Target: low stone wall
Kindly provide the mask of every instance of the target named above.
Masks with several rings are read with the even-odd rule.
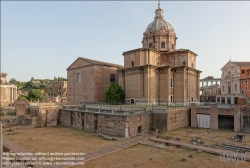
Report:
[[[152,128],[156,130],[156,129],[161,130],[162,130],[166,131],[167,129],[167,116],[168,116],[167,112],[163,113],[162,111],[162,113],[158,112],[153,112],[152,117]]]
[[[130,136],[136,136],[138,133],[138,126],[139,128],[139,132],[143,134],[148,132],[151,126],[151,114],[145,113],[141,113],[141,115],[136,113],[136,115],[117,115],[113,113],[104,113],[100,112],[96,109],[91,109],[91,113],[88,109],[88,111],[75,111],[68,109],[60,109],[59,116],[60,124],[69,127],[86,130],[89,131],[96,131],[99,133],[116,136],[123,136],[121,137]]]
[[[59,114],[60,124],[64,126],[69,127],[71,126],[71,122],[70,111],[60,109]]]
[[[26,115],[18,115],[17,118],[17,123],[21,125],[35,127],[37,127],[38,123],[38,118],[36,117],[34,117]]]
[[[189,108],[172,109],[169,110],[167,116],[167,131],[169,131],[183,127],[186,127],[190,125],[191,119],[191,108],[187,107]]]
[[[126,127],[128,128],[129,132],[129,136],[136,136],[138,133],[138,128],[141,127],[140,133],[143,134],[147,133],[150,129],[152,124],[152,114],[140,114],[142,115],[131,116],[127,116]]]
[[[109,135],[120,136],[124,137],[125,135],[126,121],[126,117],[124,116],[117,116],[111,115],[99,114],[98,119],[98,132],[101,133]]]

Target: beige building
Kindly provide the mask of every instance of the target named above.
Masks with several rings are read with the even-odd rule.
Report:
[[[1,80],[0,81],[0,91],[1,95],[0,99],[1,103],[0,105],[3,106],[9,106],[10,104],[14,103],[14,102],[17,98],[17,86],[16,86],[12,84],[8,84],[7,79],[8,74],[2,72],[0,75]]]
[[[221,102],[223,104],[238,104],[238,98],[245,98],[244,91],[242,91],[241,87],[243,76],[245,72],[241,70],[245,69],[249,69],[250,67],[250,62],[242,62],[228,61],[221,69],[222,73],[221,78],[221,83],[220,81],[221,87],[221,94],[219,95],[217,95],[217,101]]]
[[[138,49],[127,51],[123,53],[124,59],[124,68],[119,68],[119,83],[125,91],[126,101],[131,103],[152,104],[165,104],[174,103],[180,105],[186,105],[192,102],[199,102],[199,95],[200,71],[196,69],[196,62],[197,54],[187,49],[176,49],[176,42],[177,38],[173,26],[163,19],[163,11],[158,4],[158,8],[155,12],[154,22],[150,23],[143,34],[142,47]]]
[[[112,82],[118,82],[118,74],[117,70],[118,68],[122,68],[122,66],[120,65],[109,63],[93,60],[85,58],[79,57],[67,68],[67,89],[68,87],[67,96],[67,101],[70,102],[78,103],[89,102],[103,102],[104,100],[104,96],[107,88],[110,84]]]

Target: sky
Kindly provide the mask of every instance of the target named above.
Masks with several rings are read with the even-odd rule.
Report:
[[[1,1],[1,71],[8,73],[8,80],[12,78],[21,81],[28,81],[33,77],[36,79],[52,79],[56,76],[67,77],[67,73],[66,69],[79,57],[83,57],[123,65],[123,52],[143,47],[141,41],[142,41],[143,33],[148,25],[154,20],[155,12],[158,5],[158,1],[75,1],[71,2],[67,1],[24,1],[20,2],[12,1]],[[246,1],[223,1],[219,2],[213,1],[161,1],[161,7],[164,11],[164,19],[173,26],[177,37],[177,49],[181,48],[190,50],[198,54],[196,68],[202,72],[200,76],[201,79],[209,76],[213,76],[217,78],[221,77],[221,68],[229,61],[231,56],[231,61],[250,61],[250,2]]]

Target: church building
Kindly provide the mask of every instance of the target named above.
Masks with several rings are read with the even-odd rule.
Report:
[[[102,65],[107,65],[104,67],[110,67],[113,71],[101,69],[103,75],[97,74],[94,78],[96,81],[105,80],[105,88],[107,88],[107,82],[111,81],[112,74],[116,76],[116,81],[123,89],[125,93],[125,98],[127,103],[136,104],[169,104],[174,103],[178,105],[187,105],[192,102],[199,102],[199,95],[200,71],[196,69],[196,62],[197,54],[188,49],[176,49],[176,45],[177,37],[174,29],[172,25],[164,20],[163,11],[158,3],[158,10],[156,8],[154,20],[147,27],[143,35],[142,44],[142,48],[127,51],[123,53],[124,61],[124,66],[101,62]],[[68,84],[71,88],[68,93],[68,102],[85,102],[91,94],[89,90],[85,89],[76,90],[72,87],[79,85],[80,88],[91,88],[91,91],[95,91],[95,98],[88,99],[91,101],[103,101],[105,92],[104,89],[93,88],[95,85],[86,82],[84,86],[80,86],[78,78],[84,79],[88,79],[88,76],[95,75],[92,71],[80,73],[79,68],[87,68],[90,64],[80,64],[79,58],[67,69],[68,77]],[[94,70],[98,73],[98,67]],[[79,91],[83,91],[85,93],[80,93]],[[80,60],[86,59],[85,58],[81,58]],[[71,96],[78,94],[78,96]],[[70,93],[75,90],[75,92]]]
[[[143,34],[142,44],[142,48],[137,49],[124,52],[123,54],[124,58],[124,68],[119,68],[119,83],[125,91],[126,101],[131,103],[154,104],[168,104],[173,103],[181,105],[186,105],[192,102],[199,102],[199,83],[201,71],[196,69],[196,62],[197,54],[187,49],[176,49],[176,44],[177,38],[173,26],[164,20],[163,11],[158,3],[158,10],[156,8],[154,20],[148,26]]]

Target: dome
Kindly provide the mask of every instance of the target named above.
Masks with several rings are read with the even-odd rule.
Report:
[[[155,19],[154,21],[149,24],[145,32],[148,32],[149,29],[152,29],[153,31],[158,30],[160,30],[163,25],[165,27],[167,31],[170,30],[174,30],[173,26],[169,23],[162,19]]]
[[[159,30],[164,26],[168,32],[168,30],[174,30],[173,26],[169,23],[164,20],[163,11],[160,7],[160,4],[158,4],[158,9],[156,9],[155,14],[156,14],[153,22],[150,23],[146,29],[145,33],[146,31],[147,33],[149,29],[150,29],[154,30],[152,31]]]

